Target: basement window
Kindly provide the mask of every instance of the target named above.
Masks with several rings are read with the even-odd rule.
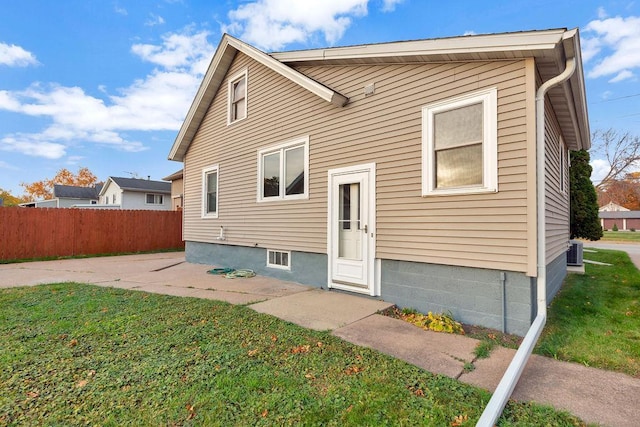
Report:
[[[290,265],[290,261],[291,255],[289,251],[283,251],[267,249],[267,267],[289,270],[291,269]]]

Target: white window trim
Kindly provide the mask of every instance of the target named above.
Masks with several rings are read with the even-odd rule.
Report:
[[[266,264],[267,267],[290,271],[292,262],[291,257],[291,253],[290,251],[286,251],[273,249],[267,249],[267,253]],[[271,252],[276,252],[283,253],[287,254],[288,265],[272,264],[270,263],[269,256]]]
[[[422,196],[469,194],[498,192],[497,143],[497,88],[490,88],[423,106],[422,111]],[[436,188],[434,169],[435,155],[434,157],[433,123],[434,115],[437,113],[476,104],[481,102],[483,106],[483,185],[441,189]]]
[[[309,198],[309,136],[303,136],[278,145],[259,150],[257,156],[258,169],[257,178],[257,202],[267,202],[289,200],[304,200]],[[304,146],[304,194],[285,195],[285,187],[284,183],[285,175],[285,159],[284,154],[286,150],[299,146]],[[263,197],[263,189],[264,185],[263,174],[263,156],[277,152],[280,152],[280,175],[282,182],[280,186],[280,194],[277,196]]]
[[[201,218],[218,218],[220,205],[219,200],[220,169],[218,164],[216,164],[202,169],[202,205]],[[207,212],[207,175],[212,172],[217,172],[216,189],[216,212],[214,213]]]
[[[227,90],[228,94],[227,111],[227,126],[234,124],[246,119],[248,116],[248,72],[246,68],[242,71],[237,73],[229,78],[227,83],[228,87]],[[245,116],[241,118],[233,120],[231,116],[232,104],[232,84],[243,78],[245,79]]]

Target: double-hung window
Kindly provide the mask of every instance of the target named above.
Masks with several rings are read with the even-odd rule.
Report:
[[[308,199],[308,159],[309,137],[302,137],[280,145],[258,151],[258,201],[297,199]]]
[[[218,164],[210,167],[203,169],[203,195],[202,218],[218,218],[218,199],[219,177],[219,169]]]
[[[493,88],[425,106],[422,110],[422,148],[423,152],[422,165],[422,196],[490,192],[497,192],[497,90]]]
[[[228,124],[231,124],[247,117],[247,71],[245,70],[233,76],[229,79],[228,84]]]
[[[163,196],[164,195],[158,194],[152,194],[148,193],[150,194],[146,194],[146,204],[157,204],[162,205],[164,201]],[[115,194],[114,196],[114,204],[115,202]]]

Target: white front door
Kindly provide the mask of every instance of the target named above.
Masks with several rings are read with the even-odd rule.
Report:
[[[374,277],[375,223],[375,164],[369,164],[351,167],[329,170],[329,206],[328,219],[329,287],[375,295]]]

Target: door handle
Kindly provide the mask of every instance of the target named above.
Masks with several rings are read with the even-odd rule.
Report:
[[[365,234],[368,233],[368,228],[366,224],[365,224],[362,230],[363,230]]]

